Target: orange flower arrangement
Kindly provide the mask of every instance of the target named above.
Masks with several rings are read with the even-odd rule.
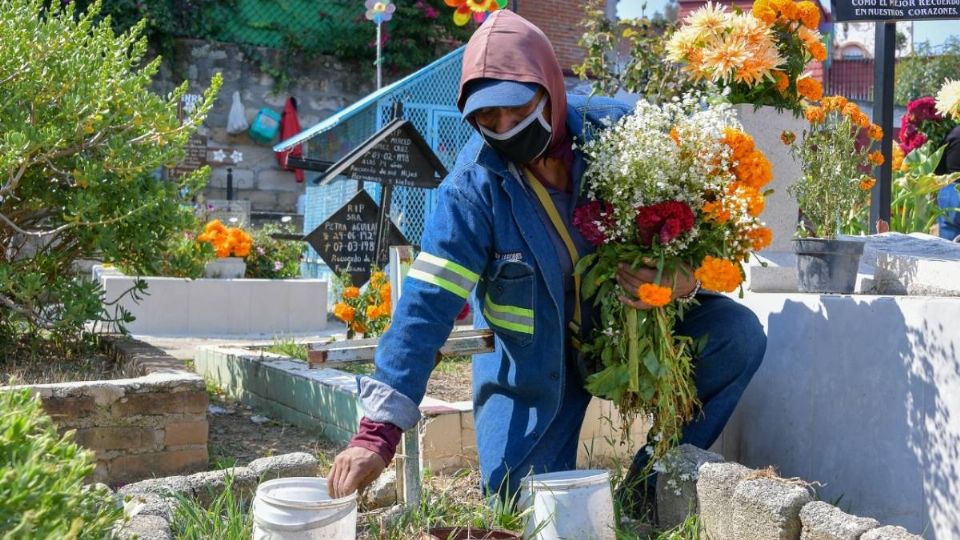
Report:
[[[390,284],[387,281],[384,272],[376,270],[371,275],[369,282],[365,287],[356,287],[351,284],[348,275],[338,278],[341,287],[340,300],[333,307],[333,315],[347,324],[347,338],[352,339],[358,334],[367,337],[375,337],[380,335],[389,327],[392,311]]]
[[[232,256],[239,257],[245,257],[249,254],[252,247],[252,237],[247,233],[238,227],[226,227],[220,220],[216,219],[209,222],[205,225],[204,230],[197,238],[198,241],[210,243],[214,248],[217,257],[223,258]]]
[[[797,235],[834,238],[842,223],[865,204],[865,193],[873,187],[876,181],[862,172],[884,163],[884,156],[879,150],[871,151],[870,144],[860,145],[857,139],[864,130],[872,142],[881,139],[884,131],[878,126],[870,123],[869,118],[853,103],[841,96],[829,96],[822,99],[820,103],[806,108],[804,114],[811,126],[804,133],[803,139],[794,141],[790,146],[794,154],[802,164],[803,176],[787,190],[798,202],[808,228],[800,229]]]
[[[667,59],[684,65],[684,71],[695,81],[706,80],[730,90],[728,96],[731,102],[773,106],[779,109],[789,109],[799,114],[805,102],[819,100],[823,92],[822,85],[804,72],[808,62],[826,60],[827,51],[818,29],[820,22],[820,8],[809,0],[755,0],[750,13],[729,12],[726,7],[710,2],[684,19],[681,26],[671,37],[667,45]]]

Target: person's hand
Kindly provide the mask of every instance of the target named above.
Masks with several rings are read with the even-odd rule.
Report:
[[[642,267],[632,271],[628,264],[620,263],[616,276],[617,281],[624,290],[631,293],[633,297],[619,296],[620,301],[624,304],[639,310],[648,310],[652,307],[636,298],[636,291],[643,283],[654,283],[657,273],[656,268]],[[688,268],[686,271],[678,271],[674,276],[661,275],[661,286],[673,288],[672,299],[689,295],[696,287],[696,279]]]
[[[876,229],[877,233],[886,233],[890,231],[890,227],[888,222],[882,219],[878,219],[876,223]]]
[[[339,498],[347,496],[371,483],[382,473],[386,466],[382,458],[376,453],[361,447],[349,447],[335,457],[329,476],[327,485],[332,498]]]

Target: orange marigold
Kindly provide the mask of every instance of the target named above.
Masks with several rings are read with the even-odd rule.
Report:
[[[388,283],[384,283],[386,284],[381,285],[378,291],[381,297],[382,301],[389,301],[391,297],[391,285]]]
[[[848,103],[848,100],[842,96],[836,95],[823,98],[821,102],[822,107],[827,111],[834,110],[842,110],[844,106]]]
[[[823,89],[820,82],[810,77],[803,77],[797,80],[797,91],[800,96],[812,101],[820,100],[823,94]]]
[[[726,223],[731,217],[730,212],[726,209],[721,201],[709,201],[704,203],[702,209],[706,220],[718,223]]]
[[[820,11],[816,4],[808,0],[804,0],[797,4],[797,8],[799,19],[803,25],[810,29],[817,30],[820,20]]]
[[[679,133],[676,127],[671,127],[670,132],[669,134],[671,138],[677,146],[680,146],[680,140]]]
[[[905,155],[902,149],[899,144],[893,144],[892,169],[895,171],[901,171],[905,170],[904,161]]]
[[[723,141],[727,146],[731,148],[733,154],[732,159],[737,162],[754,150],[755,144],[752,136],[740,130],[732,128],[725,128]]]
[[[354,308],[344,303],[337,303],[334,307],[334,315],[341,320],[348,323],[353,322],[355,317],[356,313]]]
[[[857,114],[860,113],[860,110],[856,103],[849,102],[843,106],[841,110],[842,114],[846,115],[852,118]]]
[[[865,177],[859,181],[859,188],[864,191],[869,191],[874,187],[876,183],[876,179],[872,177]]]
[[[859,111],[851,117],[851,120],[858,126],[862,128],[866,128],[870,125],[870,121],[868,116],[861,111]]]
[[[359,297],[360,293],[359,288],[355,287],[345,287],[342,294],[343,298],[355,298]]]
[[[757,189],[761,188],[772,180],[772,165],[763,153],[754,149],[747,155],[740,158],[738,164],[734,168],[734,173],[739,181],[746,185],[750,186]]]
[[[768,246],[772,243],[772,230],[766,227],[758,227],[758,228],[747,231],[747,237],[753,250],[761,250]]]
[[[880,150],[873,151],[868,156],[869,161],[875,165],[878,166],[883,164],[885,160],[884,156]]]
[[[778,70],[771,72],[775,82],[776,88],[780,93],[785,93],[789,86],[789,79],[785,72]]]
[[[730,260],[717,258],[710,256],[706,256],[701,265],[694,273],[695,278],[699,280],[704,288],[709,290],[721,292],[732,292],[741,284],[743,277],[739,265]]]
[[[665,287],[650,283],[646,283],[637,288],[637,297],[646,304],[653,307],[661,307],[669,303],[672,299],[672,288]]]
[[[780,135],[780,139],[783,144],[788,146],[794,143],[796,139],[796,134],[789,130],[783,130]]]
[[[826,60],[827,54],[827,50],[825,46],[821,43],[818,42],[813,44],[809,47],[809,51],[814,60],[821,61]]]
[[[756,0],[752,7],[752,14],[758,19],[769,25],[773,25],[777,18],[777,13],[773,7],[770,4],[768,0]]]
[[[358,321],[356,321],[352,323],[351,327],[355,332],[360,333],[365,333],[367,330],[365,326],[361,323]]]
[[[825,121],[825,109],[818,106],[811,106],[804,109],[804,114],[807,120],[812,124],[816,124],[821,123]]]
[[[868,135],[870,139],[874,140],[878,140],[882,139],[883,135],[883,130],[879,125],[875,124],[870,124],[867,129],[868,129]],[[897,147],[900,145],[895,145],[893,146]]]
[[[381,315],[380,311],[379,306],[375,305],[370,305],[366,307],[366,318],[370,321],[374,320]]]
[[[385,281],[386,277],[385,273],[382,271],[376,271],[371,274],[370,279],[370,284],[375,287],[379,286],[379,285]]]

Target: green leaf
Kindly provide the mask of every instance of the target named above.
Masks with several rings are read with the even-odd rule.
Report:
[[[623,397],[629,376],[626,366],[620,364],[609,366],[599,372],[588,377],[585,385],[588,391],[592,394],[602,398],[617,402]]]
[[[661,364],[652,348],[647,350],[647,351],[643,358],[643,363],[649,373],[655,377],[660,377],[661,371]]]

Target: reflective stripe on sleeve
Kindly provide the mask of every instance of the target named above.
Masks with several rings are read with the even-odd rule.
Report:
[[[417,257],[408,273],[409,277],[435,285],[466,300],[479,279],[479,275],[456,263],[422,251]]]

